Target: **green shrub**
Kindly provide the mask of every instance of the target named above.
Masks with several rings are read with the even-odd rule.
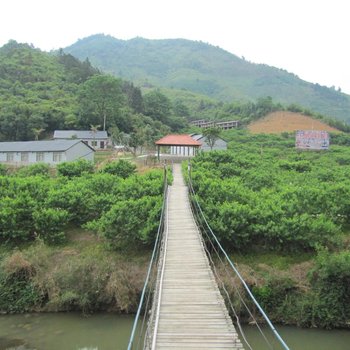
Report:
[[[308,161],[304,160],[300,160],[302,161],[294,161],[296,162],[288,161],[282,161],[279,163],[279,167],[284,170],[294,170],[301,173],[304,172],[310,171],[311,169],[311,165]]]
[[[82,176],[84,174],[89,173],[93,173],[94,171],[94,165],[93,163],[83,159],[78,161],[70,162],[64,162],[57,165],[57,171],[59,175],[69,177],[69,178]]]
[[[10,242],[8,241],[20,242],[32,240],[34,231],[33,226],[33,219],[32,215],[36,205],[35,201],[31,197],[27,192],[17,193],[16,198],[5,197],[1,199],[0,204],[0,241]]]
[[[49,164],[43,163],[38,163],[30,165],[20,168],[16,173],[17,176],[25,177],[30,176],[34,176],[38,175],[47,177],[49,176],[50,168]]]
[[[69,215],[66,210],[59,209],[47,208],[33,213],[34,222],[35,228],[37,233],[44,242],[51,243],[60,243],[64,242],[66,238],[64,230],[68,222]]]
[[[315,295],[313,306],[313,323],[319,326],[328,328],[339,327],[343,327],[347,326],[350,319],[350,251],[345,251],[334,253],[329,253],[323,250],[318,253],[316,260],[316,264],[310,276],[310,280],[312,284]]]
[[[7,167],[5,165],[1,164],[0,165],[0,176],[3,176],[7,174]]]
[[[115,161],[107,163],[105,167],[102,170],[103,172],[119,176],[125,179],[126,178],[136,173],[136,165],[128,161],[124,160],[118,160],[120,161]]]
[[[0,311],[11,312],[24,312],[29,310],[41,301],[42,297],[38,291],[34,286],[32,282],[32,278],[35,273],[33,266],[25,258],[21,252],[16,252],[0,263]]]
[[[86,227],[97,232],[103,237],[113,246],[121,246],[139,243],[152,243],[159,223],[159,218],[161,207],[161,197],[152,197],[146,196],[139,199],[131,199],[118,202],[112,206],[110,210],[102,215],[100,219],[94,221],[87,224]]]

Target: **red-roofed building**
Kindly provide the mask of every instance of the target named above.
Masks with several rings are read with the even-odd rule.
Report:
[[[170,155],[190,157],[195,155],[198,151],[199,147],[201,146],[201,142],[194,140],[191,136],[187,134],[176,135],[168,135],[155,142],[157,146],[158,158],[160,157],[160,147],[165,147],[170,148]]]

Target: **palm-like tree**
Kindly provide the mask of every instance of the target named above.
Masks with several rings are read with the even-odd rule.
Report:
[[[39,137],[42,132],[46,130],[42,128],[33,128],[32,130],[34,134],[36,142],[38,139],[39,141]]]
[[[93,137],[93,144],[95,145],[95,140],[96,134],[100,125],[90,125],[90,132],[92,133]],[[93,146],[95,147],[97,146]]]

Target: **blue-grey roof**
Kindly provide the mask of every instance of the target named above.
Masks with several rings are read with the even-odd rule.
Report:
[[[191,138],[197,141],[200,141],[201,140],[205,142],[206,141],[206,137],[204,135],[200,134],[191,134],[191,136],[190,134]],[[217,138],[220,139],[225,142],[228,142],[220,137]]]
[[[78,143],[83,141],[80,140],[52,140],[48,141],[34,141],[12,142],[0,142],[0,152],[56,152],[65,151]],[[86,143],[85,146],[90,148]]]
[[[201,139],[202,137],[203,139],[203,135],[201,134],[191,134],[191,137],[195,140],[197,141]]]
[[[90,130],[55,130],[54,133],[54,139],[71,139],[71,138],[87,140],[85,139],[107,139],[108,137],[107,132],[105,131],[99,131],[93,132]]]

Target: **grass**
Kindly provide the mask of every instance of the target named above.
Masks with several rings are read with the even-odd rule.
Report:
[[[87,313],[106,310],[120,312],[133,312],[137,306],[150,256],[150,250],[146,248],[123,250],[112,250],[98,237],[89,231],[72,226],[67,229],[67,243],[57,246],[49,246],[39,240],[30,244],[14,249],[8,246],[0,245],[0,271],[6,274],[0,282],[1,291],[0,296],[0,311],[6,312],[26,310],[31,311],[80,311]],[[9,299],[15,287],[25,285],[16,291],[22,297],[19,299]],[[24,282],[22,271],[30,271]],[[32,293],[36,298],[31,298]]]
[[[236,254],[230,257],[235,263],[247,265],[254,269],[259,269],[259,266],[263,265],[267,265],[276,269],[281,270],[287,270],[294,265],[300,264],[309,261],[314,257],[314,253],[283,254],[274,252],[263,252],[261,253],[248,253],[243,255],[241,254]]]
[[[114,150],[106,150],[102,151],[96,151],[94,157],[95,163],[101,163],[109,159],[115,152]]]

